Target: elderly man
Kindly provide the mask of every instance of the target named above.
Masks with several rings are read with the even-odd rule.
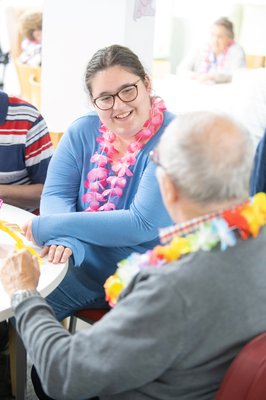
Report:
[[[252,142],[248,133],[243,127],[227,116],[204,112],[178,116],[167,128],[153,158],[158,164],[158,177],[165,205],[173,219],[178,225],[162,231],[162,240],[166,243],[143,255],[134,255],[120,265],[118,272],[106,282],[107,297],[115,304],[117,292],[112,291],[112,280],[116,282],[116,287],[124,288],[114,309],[91,328],[71,336],[56,320],[51,309],[36,290],[39,277],[39,267],[37,261],[24,251],[14,255],[6,260],[0,271],[1,280],[10,296],[17,323],[17,328],[34,363],[45,392],[56,399],[79,399],[97,396],[101,399],[132,399],[136,400],[153,399],[173,400],[180,399],[213,399],[223,377],[231,362],[245,343],[261,332],[266,330],[265,310],[266,296],[266,267],[265,196],[261,194],[252,199],[248,199],[248,185],[252,160]]]

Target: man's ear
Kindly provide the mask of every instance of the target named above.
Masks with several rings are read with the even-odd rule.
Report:
[[[178,197],[178,190],[175,185],[167,174],[161,169],[163,168],[158,168],[157,173],[157,178],[159,182],[160,188],[165,204],[167,207],[172,205],[177,201]]]

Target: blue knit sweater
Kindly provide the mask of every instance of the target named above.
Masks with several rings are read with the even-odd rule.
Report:
[[[158,184],[155,175],[155,165],[149,160],[149,153],[157,144],[165,128],[175,116],[166,111],[164,115],[164,122],[159,131],[155,134],[138,154],[136,163],[131,168],[133,176],[128,178],[127,184],[121,197],[116,199],[116,211],[94,212],[84,212],[87,206],[81,199],[86,190],[84,184],[88,171],[96,166],[89,161],[91,157],[99,148],[96,138],[99,134],[100,121],[96,113],[91,113],[76,120],[64,135],[50,164],[41,203],[41,216],[33,219],[33,234],[36,241],[39,245],[61,244],[72,249],[74,257],[75,265],[88,264],[92,278],[99,282],[103,282],[116,268],[116,263],[134,251],[144,252],[158,243],[158,228],[171,224],[171,220],[163,204]]]

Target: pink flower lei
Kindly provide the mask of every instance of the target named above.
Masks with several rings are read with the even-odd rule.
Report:
[[[159,129],[163,122],[163,112],[166,108],[162,99],[153,96],[150,112],[150,117],[145,123],[143,127],[135,136],[135,141],[128,145],[126,154],[113,162],[113,156],[119,153],[114,144],[116,138],[116,134],[112,132],[102,124],[100,127],[101,136],[97,137],[96,141],[100,144],[100,153],[96,152],[89,160],[97,165],[87,174],[87,179],[84,183],[85,188],[89,190],[83,195],[82,200],[90,205],[84,211],[106,211],[115,210],[116,206],[111,199],[115,197],[121,197],[124,189],[127,183],[126,177],[131,177],[133,174],[130,169],[136,162],[136,157],[138,153],[150,139]]]

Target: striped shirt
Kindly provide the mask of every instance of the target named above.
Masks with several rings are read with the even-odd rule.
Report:
[[[53,147],[45,121],[39,112],[35,107],[21,99],[14,97],[8,97],[6,93],[0,91],[0,184],[27,184],[44,183],[46,176],[48,165],[53,152]]]

